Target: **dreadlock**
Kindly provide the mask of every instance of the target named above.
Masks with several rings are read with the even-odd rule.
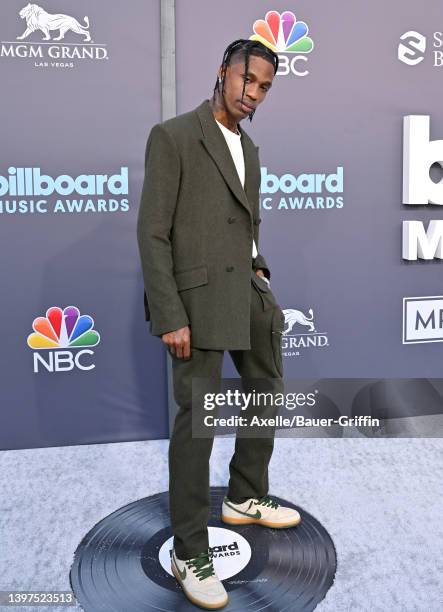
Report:
[[[222,63],[222,89],[221,94],[223,97],[226,72],[227,65],[230,65],[232,57],[238,55],[243,54],[245,61],[245,74],[247,75],[248,71],[250,55],[259,56],[273,64],[275,76],[278,69],[279,61],[278,55],[261,42],[248,39],[237,39],[228,45],[224,53]],[[217,90],[220,95],[220,82],[218,77],[213,90],[213,100]],[[256,109],[253,109],[248,115],[250,122],[251,122]],[[243,102],[243,98],[245,89],[246,82],[244,78],[243,83],[243,88],[241,101]]]

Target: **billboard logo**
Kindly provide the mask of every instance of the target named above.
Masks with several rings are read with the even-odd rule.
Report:
[[[115,195],[128,194],[128,167],[120,167],[120,173],[109,176],[107,175],[82,174],[76,177],[66,174],[54,178],[49,175],[41,174],[41,168],[24,168],[8,167],[8,176],[0,176],[0,196],[47,196],[56,193],[60,195],[70,195],[74,193],[81,195],[103,195],[105,185],[109,192]]]
[[[435,163],[440,163],[443,158],[443,140],[430,140],[430,117],[426,115],[412,115],[404,117],[403,123],[403,203],[410,205],[424,205],[429,203],[443,205],[443,183],[434,183],[429,174],[430,167]]]
[[[96,346],[100,341],[100,334],[94,328],[94,319],[88,315],[80,315],[79,309],[74,306],[68,306],[63,309],[59,307],[53,306],[48,309],[45,317],[38,317],[34,319],[32,326],[34,332],[27,337],[27,345],[34,350],[34,373],[39,372],[40,365],[50,372],[70,371],[76,367],[81,370],[91,370],[96,366],[91,363],[85,363],[83,359],[85,355],[90,356],[94,354],[90,347]],[[37,351],[47,351],[55,348],[55,352],[48,352],[44,357]],[[70,349],[82,349],[74,352]]]
[[[280,176],[269,172],[267,167],[261,167],[260,205],[263,209],[271,210],[275,207],[279,210],[297,210],[342,208],[344,204],[344,168],[340,166],[332,173],[302,173],[296,176],[290,173],[286,173]]]
[[[41,7],[36,4],[29,3],[19,11],[19,16],[26,21],[26,31],[21,35],[16,37],[18,41],[26,38],[35,31],[40,30],[44,35],[43,40],[51,40],[50,30],[58,30],[60,35],[52,40],[62,40],[66,32],[69,31],[85,36],[84,42],[92,42],[89,32],[89,18],[85,15],[84,20],[87,26],[82,26],[75,18],[64,14],[51,14],[47,12]]]
[[[407,297],[403,298],[403,344],[438,342],[443,342],[443,296],[430,296],[428,297]]]
[[[48,174],[42,174],[40,167],[31,167],[23,168],[11,166],[7,170],[7,175],[0,174],[0,214],[27,214],[51,212],[61,214],[97,213],[123,211],[129,211],[129,201],[127,197],[118,197],[129,195],[128,167],[120,167],[120,172],[113,174],[83,174],[77,175],[63,174],[55,177]]]
[[[443,163],[443,140],[430,140],[430,117],[426,115],[412,115],[404,117],[403,126],[403,203],[407,205],[426,205],[430,204],[443,205],[443,181],[435,183],[430,176],[431,165]],[[426,231],[422,221],[412,220],[403,222],[402,241],[402,258],[408,260],[416,260],[420,258],[426,260],[443,259],[443,220],[431,220]]]
[[[409,66],[413,66],[418,64],[423,61],[426,48],[426,37],[415,31],[407,31],[400,38],[400,42],[398,46],[398,59]]]
[[[296,66],[300,62],[307,62],[307,54],[311,53],[314,47],[313,41],[308,35],[309,29],[307,24],[302,21],[297,21],[296,17],[292,11],[280,12],[272,10],[267,12],[264,19],[259,19],[254,22],[253,27],[254,35],[250,36],[250,40],[257,40],[279,55],[279,67],[277,75],[284,76],[291,72],[296,76],[306,76],[308,73],[307,69],[301,70]],[[295,54],[291,58],[284,54]]]

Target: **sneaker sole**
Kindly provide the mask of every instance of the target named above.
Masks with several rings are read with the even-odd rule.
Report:
[[[205,609],[218,609],[225,606],[229,602],[229,597],[225,598],[227,600],[220,604],[208,604],[199,600],[191,595],[189,593],[184,586],[182,581],[180,577],[176,571],[173,563],[171,563],[171,569],[175,577],[179,583],[182,588],[185,595],[192,603]]]
[[[228,517],[224,515],[221,515],[221,520],[228,524],[232,524],[236,525],[241,524],[253,524],[253,523],[268,527],[275,528],[283,528],[292,527],[298,525],[301,521],[301,517],[293,521],[285,523],[275,523],[261,519],[247,518],[242,518]]]

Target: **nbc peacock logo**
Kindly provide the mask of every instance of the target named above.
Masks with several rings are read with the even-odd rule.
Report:
[[[68,306],[63,309],[57,306],[52,306],[46,312],[46,316],[36,317],[31,325],[34,331],[27,338],[27,345],[34,350],[34,372],[39,372],[41,367],[50,372],[68,371],[77,368],[81,370],[92,370],[96,365],[87,361],[95,353],[90,349],[100,343],[100,335],[94,328],[94,319],[89,315],[81,315],[79,309],[75,306]],[[46,351],[43,355],[38,351]],[[75,351],[70,349],[81,349]]]
[[[297,21],[295,14],[290,11],[285,11],[281,13],[274,10],[266,12],[265,19],[259,19],[254,22],[253,27],[254,35],[250,36],[250,39],[259,41],[279,55],[279,66],[278,75],[283,76],[291,73],[297,76],[306,76],[310,72],[306,69],[302,70],[296,65],[300,62],[307,62],[307,54],[311,53],[314,47],[314,42],[308,35],[309,29],[308,25],[303,21]],[[287,54],[295,54],[290,59]]]

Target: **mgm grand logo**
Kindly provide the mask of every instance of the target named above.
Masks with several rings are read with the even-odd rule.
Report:
[[[26,22],[26,30],[20,35],[16,36],[16,40],[24,42],[6,41],[0,41],[0,58],[34,59],[34,67],[74,67],[74,60],[99,60],[108,59],[106,45],[94,43],[91,37],[89,20],[88,16],[83,17],[84,24],[80,23],[75,17],[64,14],[49,13],[37,4],[29,3],[19,11],[19,17]],[[55,41],[62,41],[67,33],[71,33],[70,41],[65,43],[55,43]],[[78,42],[78,37],[83,37]]]
[[[300,349],[317,348],[321,348],[329,346],[329,342],[327,333],[317,331],[314,324],[314,314],[312,308],[310,308],[307,315],[300,310],[294,309],[282,309],[285,319],[285,328],[282,334],[282,345],[283,355],[287,357],[296,356],[300,355]],[[302,332],[306,328],[308,329]]]

